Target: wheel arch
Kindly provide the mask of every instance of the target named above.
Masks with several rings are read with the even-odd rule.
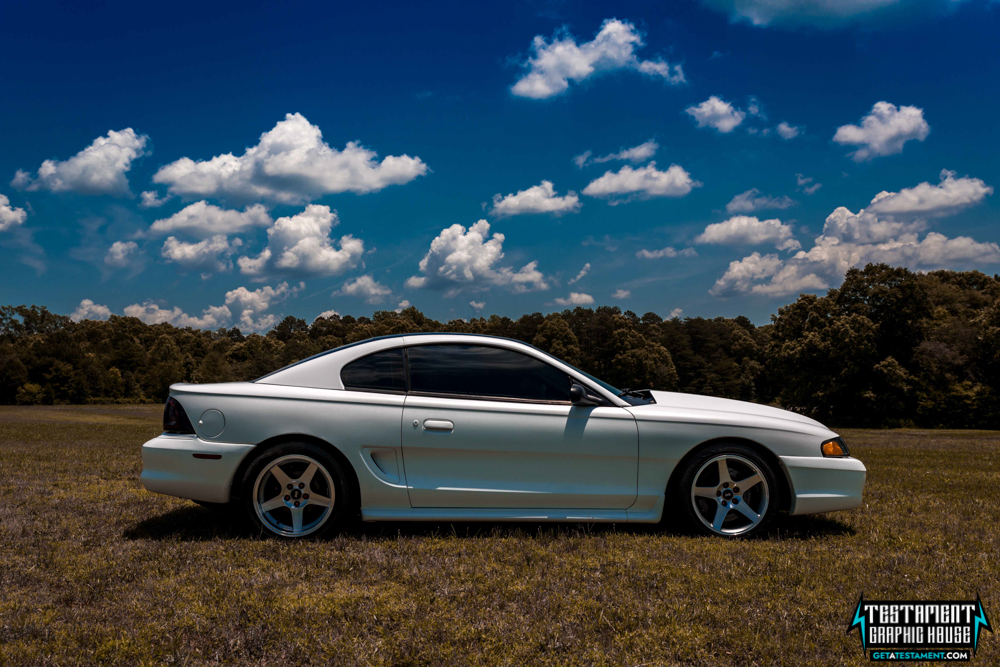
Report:
[[[777,455],[764,445],[748,438],[723,436],[704,441],[693,447],[678,461],[670,475],[666,489],[667,499],[672,497],[690,461],[701,451],[710,446],[722,444],[740,444],[751,448],[773,468],[779,486],[780,500],[779,510],[787,511],[791,508],[792,494],[791,486],[788,476]]]
[[[361,503],[360,486],[356,470],[347,457],[334,445],[318,437],[302,434],[285,434],[270,438],[259,443],[251,450],[244,457],[234,475],[231,484],[230,494],[231,500],[239,497],[240,493],[239,485],[247,470],[258,455],[265,450],[280,444],[293,443],[305,443],[312,444],[321,448],[333,457],[344,470],[346,475],[355,511],[360,514]]]

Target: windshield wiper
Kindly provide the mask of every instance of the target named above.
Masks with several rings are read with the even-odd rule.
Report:
[[[640,398],[648,398],[648,390],[635,390],[628,388],[624,388],[618,396],[620,397],[629,396]]]

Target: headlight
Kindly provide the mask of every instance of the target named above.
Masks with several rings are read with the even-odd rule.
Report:
[[[849,451],[842,438],[838,437],[823,442],[821,446],[821,451],[824,457],[844,457],[849,456]]]

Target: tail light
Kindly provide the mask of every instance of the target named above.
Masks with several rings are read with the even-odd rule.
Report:
[[[172,396],[167,399],[164,410],[163,421],[163,430],[165,433],[178,434],[194,434],[195,432],[187,415],[180,403]]]

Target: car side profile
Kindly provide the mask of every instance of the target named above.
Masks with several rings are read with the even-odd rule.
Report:
[[[149,491],[238,508],[260,531],[284,538],[319,536],[360,516],[361,520],[659,522],[667,514],[680,518],[692,531],[727,537],[747,536],[762,529],[781,510],[796,515],[849,509],[860,505],[866,472],[838,435],[812,419],[776,408],[733,400],[653,390],[620,390],[534,347],[516,340],[468,334],[410,334],[370,339],[322,353],[251,382],[172,385],[164,413],[164,433],[144,444],[142,484]]]

